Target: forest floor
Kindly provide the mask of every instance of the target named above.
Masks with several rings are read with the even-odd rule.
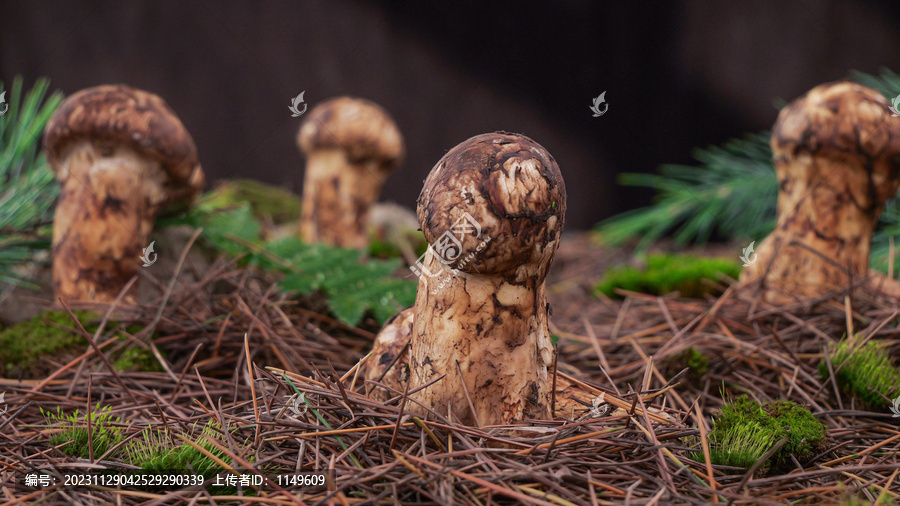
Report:
[[[851,299],[822,300],[813,306],[769,307],[723,284],[718,295],[699,299],[626,293],[618,300],[595,295],[592,288],[606,267],[627,260],[627,254],[594,246],[586,233],[565,235],[548,280],[552,333],[558,337],[559,371],[581,380],[581,386],[616,407],[597,417],[535,421],[520,429],[465,426],[440,414],[419,418],[404,413],[400,397],[385,405],[368,399],[357,366],[369,350],[378,326],[369,320],[354,328],[334,320],[314,296],[290,299],[279,293],[269,275],[242,268],[222,257],[195,281],[158,287],[155,303],[126,311],[116,307],[93,333],[70,326],[90,342],[81,355],[47,358],[40,376],[0,379],[0,502],[7,504],[255,504],[637,504],[752,504],[893,503],[900,495],[900,419],[861,408],[832,381],[823,381],[817,369],[825,345],[855,332],[877,337],[898,351],[897,307],[861,290]],[[777,473],[707,465],[701,448],[714,413],[727,400],[742,393],[760,401],[787,399],[806,405],[827,429],[827,444],[816,456]],[[131,472],[121,457],[128,446],[162,427],[168,428],[156,442],[167,448],[189,447],[214,460],[225,475],[268,476],[265,485],[133,487],[65,484],[65,472]],[[55,425],[45,412],[84,413],[105,409],[119,420],[86,431],[89,439],[113,435],[114,442],[99,455],[71,456],[63,450],[74,441],[51,441],[56,433],[74,440],[79,424]],[[162,358],[159,372],[116,370],[106,356],[123,345],[150,348]],[[277,481],[274,475],[296,471],[329,472],[325,486]],[[688,369],[685,352],[692,348],[706,358],[705,370]],[[42,472],[53,477],[50,486],[24,487],[25,476]],[[704,251],[736,257],[740,249],[716,247]]]

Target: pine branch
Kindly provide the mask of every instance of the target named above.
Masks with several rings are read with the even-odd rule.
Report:
[[[48,79],[38,79],[22,100],[22,78],[16,77],[6,99],[9,108],[0,118],[0,232],[0,284],[35,286],[33,282],[21,273],[21,266],[33,261],[35,252],[49,247],[51,209],[58,190],[53,174],[40,150],[40,141],[45,125],[62,100],[62,94],[58,91],[46,98],[49,83]],[[6,89],[0,81],[0,94]]]
[[[652,187],[658,194],[654,205],[620,214],[601,223],[597,229],[600,241],[612,246],[617,246],[640,235],[637,250],[642,251],[669,233],[678,244],[706,244],[714,234],[722,238],[753,237],[768,234],[774,227],[777,184],[772,164],[767,132],[760,132],[739,140],[733,140],[721,147],[713,147],[695,151],[694,158],[699,162],[699,166],[667,165],[661,166],[659,175],[628,173],[619,176],[620,185]]]

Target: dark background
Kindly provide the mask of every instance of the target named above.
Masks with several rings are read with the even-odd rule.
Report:
[[[445,151],[472,135],[500,129],[530,135],[556,156],[569,188],[569,228],[587,228],[611,214],[651,202],[648,190],[617,187],[614,176],[623,171],[653,172],[660,163],[690,163],[692,149],[770,126],[776,117],[775,98],[792,99],[818,83],[844,77],[851,68],[875,73],[881,65],[900,70],[900,2],[862,0],[731,2],[711,0],[606,3],[581,0],[510,2],[457,1],[453,2],[402,1],[386,3],[340,0],[313,2],[261,1],[0,1],[0,77],[8,84],[15,75],[24,75],[27,86],[42,75],[67,94],[96,84],[120,82],[154,92],[166,99],[194,135],[208,179],[252,177],[300,191],[303,163],[294,141],[302,118],[290,117],[290,99],[303,91],[310,106],[331,96],[346,94],[371,98],[392,112],[407,140],[408,160],[388,181],[381,197],[412,208],[424,177]],[[609,112],[595,119],[589,109],[592,99],[605,90]]]

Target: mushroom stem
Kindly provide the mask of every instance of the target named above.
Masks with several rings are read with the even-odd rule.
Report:
[[[900,147],[900,122],[890,117],[887,101],[875,90],[848,81],[819,85],[781,110],[773,130],[771,140],[775,169],[779,182],[776,229],[759,245],[756,261],[744,269],[740,277],[741,285],[760,280],[763,299],[773,303],[788,303],[821,296],[831,291],[847,288],[852,281],[868,275],[872,236],[879,216],[887,200],[893,196],[900,184],[900,164],[896,161]]]
[[[412,398],[440,413],[451,411],[464,423],[486,425],[505,424],[526,419],[549,419],[551,414],[552,369],[554,352],[548,326],[545,287],[542,277],[508,280],[499,275],[485,275],[445,271],[436,277],[421,276],[416,301],[416,312],[410,349],[411,367],[411,390],[428,383],[443,373],[443,379],[412,394]],[[430,252],[423,262],[430,272],[440,271],[442,263]],[[410,410],[415,411],[419,407],[410,405]]]
[[[367,228],[369,209],[378,198],[383,184],[383,170],[372,161],[350,162],[343,151],[336,149],[324,149],[309,153],[304,184],[300,228],[302,238],[309,243],[324,243],[338,246],[363,249],[368,245]]]
[[[364,249],[368,247],[367,223],[370,207],[377,199],[387,176],[402,160],[405,149],[402,136],[397,126],[386,111],[376,104],[367,100],[349,97],[338,97],[326,101],[316,106],[306,118],[297,135],[298,145],[307,158],[300,223],[300,236],[308,243],[324,243],[334,246]]]
[[[56,296],[68,301],[89,300],[108,302],[115,300],[121,289],[136,272],[142,250],[152,228],[157,213],[165,198],[162,181],[163,173],[159,163],[148,159],[127,148],[118,148],[112,153],[100,153],[90,141],[82,141],[71,146],[57,175],[61,188],[53,226],[53,279]],[[122,302],[134,304],[134,293],[127,293]]]

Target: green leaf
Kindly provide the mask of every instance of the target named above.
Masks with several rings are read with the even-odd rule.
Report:
[[[261,252],[257,252],[250,261],[259,265],[287,272],[279,285],[283,290],[306,294],[321,290],[327,298],[329,306],[339,320],[352,326],[361,321],[367,310],[371,310],[374,317],[381,323],[414,302],[417,284],[408,280],[393,277],[393,273],[402,265],[395,259],[385,261],[372,259],[365,260],[359,250],[332,247],[320,244],[309,245],[296,238],[284,238],[268,242]]]

